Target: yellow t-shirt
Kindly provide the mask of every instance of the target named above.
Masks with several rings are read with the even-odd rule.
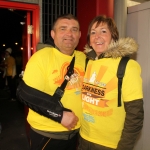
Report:
[[[82,52],[78,51],[75,51],[73,55],[71,56],[66,55],[62,53],[54,48],[52,48],[48,47],[38,51],[31,57],[26,66],[26,67],[23,78],[26,84],[32,87],[51,95],[53,95],[57,87],[59,87],[64,80],[64,77],[66,73],[67,68],[75,54],[75,58],[74,73],[71,77],[71,79],[68,83],[66,87],[65,92],[61,100],[61,102],[65,108],[71,109],[79,118],[79,121],[76,127],[76,129],[80,127],[81,108],[81,90],[84,73],[85,63],[85,56]],[[38,114],[30,109],[28,114],[27,119],[29,123],[33,128],[46,131],[67,131],[67,129],[65,128],[60,124],[52,120]]]
[[[117,59],[107,58],[97,60],[93,61],[89,61],[84,79],[82,90],[82,103],[83,111],[80,134],[85,139],[91,142],[108,147],[112,148],[116,148],[121,135],[124,124],[126,114],[124,109],[124,105],[123,101],[126,102],[135,100],[143,98],[142,89],[142,80],[140,76],[141,72],[141,69],[139,65],[136,61],[132,60],[128,62],[123,80],[122,89],[122,106],[117,108],[118,102],[118,80],[116,75],[120,58]]]
[[[15,60],[12,56],[8,56],[10,57],[6,58],[5,62],[6,68],[6,76],[12,76],[13,74],[13,70],[15,66]]]

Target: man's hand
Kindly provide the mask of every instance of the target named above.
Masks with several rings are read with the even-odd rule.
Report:
[[[74,112],[63,111],[63,117],[61,121],[61,124],[66,128],[69,130],[72,130],[70,129],[75,128],[75,126],[76,126],[79,119],[78,118],[74,113]]]

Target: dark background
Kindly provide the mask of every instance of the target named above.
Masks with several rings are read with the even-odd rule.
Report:
[[[23,28],[24,30],[25,25],[21,25],[20,22],[25,22],[26,18],[26,13],[25,11],[15,10],[0,8],[0,68],[3,68],[3,64],[5,57],[5,50],[10,47],[11,49],[12,47],[12,51],[11,55],[15,58],[16,63],[16,67],[17,75],[18,75],[21,73],[23,65],[23,51],[21,50],[22,44]],[[0,69],[0,74],[3,74],[3,69]],[[17,43],[18,43],[18,45],[14,44]],[[5,45],[5,46],[2,45],[6,44]]]
[[[13,49],[13,53],[16,53],[14,52],[19,51],[22,45],[22,41],[23,27],[25,25],[21,25],[20,22],[24,22],[25,20],[25,16],[26,12],[24,11],[15,10],[0,8],[0,52],[4,51],[6,48],[11,47]],[[18,45],[15,45],[15,44],[17,41]],[[2,45],[5,44],[5,46]]]

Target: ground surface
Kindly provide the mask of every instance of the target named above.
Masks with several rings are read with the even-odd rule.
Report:
[[[17,101],[11,101],[9,95],[9,91],[8,89],[2,90],[0,88],[0,122],[2,125],[2,130],[0,134],[0,150],[29,150],[29,146],[26,134],[25,126],[25,122],[24,107],[22,104]]]

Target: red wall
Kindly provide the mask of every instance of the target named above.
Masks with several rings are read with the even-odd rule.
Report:
[[[113,18],[114,16],[114,0],[77,0],[77,17],[80,23],[81,35],[80,41],[78,45],[78,50],[83,51],[84,49],[84,47],[86,43],[86,38],[88,26],[91,20],[96,16],[101,14],[106,15]]]

